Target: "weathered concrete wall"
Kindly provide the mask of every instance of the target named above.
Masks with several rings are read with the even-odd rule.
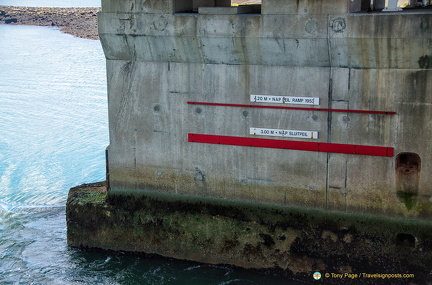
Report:
[[[109,186],[108,199],[100,186],[71,189],[67,207],[68,244],[77,246],[149,253],[210,263],[223,263],[250,268],[273,269],[289,276],[310,278],[313,271],[345,273],[367,272],[380,273],[415,273],[417,283],[430,281],[432,208],[432,150],[429,146],[432,129],[432,10],[427,8],[395,13],[358,12],[368,1],[328,0],[263,0],[262,5],[239,9],[227,6],[227,1],[187,0],[103,0],[99,23],[99,31],[107,62],[110,143],[107,154]],[[319,105],[283,105],[301,109],[276,109],[283,104],[251,102],[250,95],[265,95],[319,98]],[[250,128],[318,131],[318,138],[287,138],[251,135]],[[393,280],[392,284],[407,284],[407,279]],[[203,137],[199,135],[214,135],[218,143]],[[380,147],[380,157],[371,146]],[[361,280],[376,285],[376,279]],[[374,151],[361,155],[365,149]]]
[[[431,153],[428,143],[431,136],[432,44],[431,34],[432,10],[405,11],[401,13],[348,13],[360,9],[360,1],[262,1],[261,13],[225,15],[223,7],[212,8],[217,15],[186,13],[177,5],[190,5],[189,1],[127,1],[105,0],[99,18],[99,32],[107,59],[110,127],[109,168],[111,194],[138,193],[145,188],[167,192],[307,206],[346,211],[429,218],[432,198]],[[395,156],[389,157],[206,144],[188,142],[188,133],[249,137],[250,127],[319,131],[319,142],[390,147],[394,148]],[[186,102],[203,102],[254,105],[272,105],[249,102],[250,94],[320,97],[319,108],[380,111],[393,111],[397,114],[376,114],[303,110],[284,110],[191,105]],[[405,152],[418,154],[422,162],[413,182],[406,182],[396,170],[396,155]]]

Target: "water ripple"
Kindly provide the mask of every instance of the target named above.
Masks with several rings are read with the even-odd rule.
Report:
[[[3,67],[0,71],[0,101],[0,128],[2,132],[0,139],[0,200],[16,209],[22,206],[54,205],[64,202],[69,188],[85,182],[92,182],[104,178],[104,150],[108,143],[105,61],[99,42],[79,39],[61,33],[57,30],[37,27],[25,27],[26,45],[22,45],[21,38],[15,33],[23,27],[1,26],[0,31],[2,42],[9,49],[0,49],[0,57]]]

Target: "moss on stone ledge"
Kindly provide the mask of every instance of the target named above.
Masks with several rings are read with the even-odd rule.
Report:
[[[106,202],[107,195],[106,186],[106,182],[95,182],[97,183],[85,184],[71,188],[68,195],[68,199],[67,203],[89,203],[102,204]]]

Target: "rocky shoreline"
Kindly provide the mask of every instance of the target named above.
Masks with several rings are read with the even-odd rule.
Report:
[[[23,25],[50,26],[55,26],[60,27],[61,31],[81,38],[92,39],[99,39],[97,27],[97,14],[101,9],[97,7],[93,8],[57,8],[35,7],[24,7],[0,6],[0,24]]]

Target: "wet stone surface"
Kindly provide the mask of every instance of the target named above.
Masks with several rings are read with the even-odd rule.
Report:
[[[262,270],[291,278],[309,279],[312,271],[331,272],[340,274],[360,272],[414,274],[415,277],[408,281],[424,283],[432,280],[429,267],[432,257],[432,248],[431,223],[375,216],[341,213],[264,204],[207,199],[188,196],[166,194],[150,191],[143,196],[110,195],[105,192],[104,184],[89,184],[71,189],[67,205],[68,245],[78,247],[152,254],[213,264],[227,264],[239,267]],[[406,284],[406,279],[392,279],[393,284]],[[366,284],[376,284],[376,279],[361,279]],[[359,280],[343,279],[348,285]],[[325,279],[331,284],[341,281],[336,279]]]

